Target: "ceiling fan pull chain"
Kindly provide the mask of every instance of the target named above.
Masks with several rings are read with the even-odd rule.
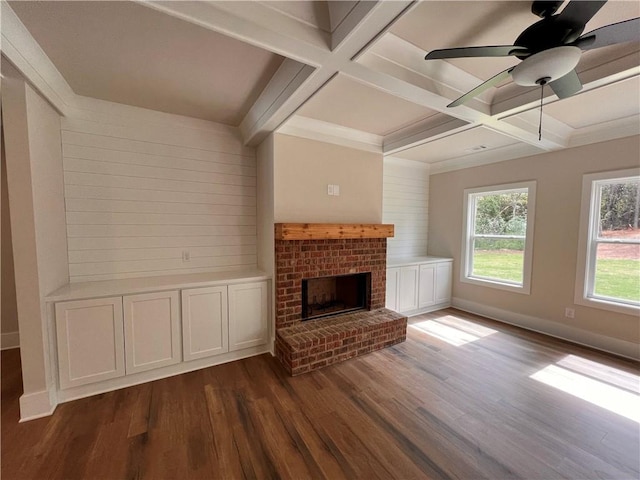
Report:
[[[544,83],[541,83],[541,89],[540,106],[539,127],[539,141],[541,141],[542,129],[542,112],[543,104],[544,86],[546,82],[542,82]]]

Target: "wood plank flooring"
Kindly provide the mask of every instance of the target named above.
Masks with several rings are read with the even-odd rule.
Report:
[[[271,478],[312,479],[413,479],[426,478],[637,479],[640,475],[639,423],[529,377],[552,364],[637,395],[638,364],[450,309],[411,318],[407,342],[292,379],[272,356],[264,355],[60,405],[52,416],[18,425],[18,399],[21,393],[19,350],[2,351],[1,450],[1,479],[267,479]]]

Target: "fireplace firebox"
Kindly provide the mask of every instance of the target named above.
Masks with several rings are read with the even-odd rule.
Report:
[[[302,279],[302,321],[366,309],[370,309],[371,285],[371,272],[363,273]]]

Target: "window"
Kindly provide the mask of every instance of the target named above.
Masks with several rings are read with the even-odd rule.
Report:
[[[576,303],[627,313],[637,313],[640,303],[640,176],[637,169],[585,175],[583,181],[582,212],[576,290]]]
[[[529,294],[530,292],[531,262],[532,252],[535,199],[535,182],[524,182],[514,184],[468,189],[464,193],[465,220],[462,259],[461,281]]]

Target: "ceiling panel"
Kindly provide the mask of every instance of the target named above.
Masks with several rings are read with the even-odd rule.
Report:
[[[338,75],[329,82],[295,113],[299,115],[378,135],[386,135],[420,120],[438,114],[435,111],[425,108],[379,90],[362,84],[343,75]]]
[[[621,118],[625,118],[635,115],[640,115],[640,77],[636,77],[596,89],[544,106],[545,113],[575,129],[578,129]]]
[[[395,154],[392,156],[411,160],[432,163],[476,154],[520,143],[519,141],[484,127],[475,127],[459,133],[438,139]]]
[[[238,125],[283,60],[282,57],[132,2],[73,1],[69,2],[9,2],[12,8],[77,94],[115,102],[234,125]]]

